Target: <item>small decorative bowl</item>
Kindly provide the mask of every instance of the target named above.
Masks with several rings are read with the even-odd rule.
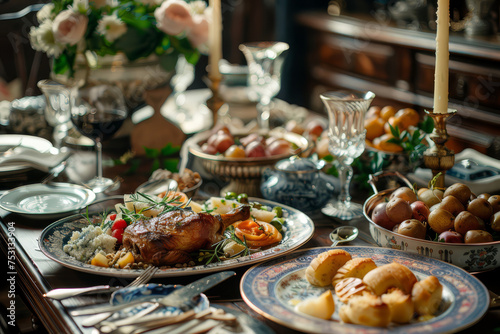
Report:
[[[189,152],[202,160],[202,164],[205,170],[209,173],[220,178],[223,182],[230,182],[220,192],[222,196],[227,192],[244,193],[252,197],[262,197],[260,189],[260,184],[262,175],[265,169],[271,168],[279,161],[294,155],[300,154],[309,148],[309,143],[307,139],[300,135],[277,128],[269,131],[268,135],[284,139],[294,144],[297,148],[292,152],[272,156],[249,158],[229,158],[222,155],[216,155],[208,154],[202,151],[201,146],[208,138],[212,133],[208,131],[198,134],[193,140],[195,144],[189,147]],[[250,133],[243,133],[241,134],[233,134],[237,137],[243,137]]]
[[[373,222],[371,216],[373,210],[377,204],[386,200],[392,193],[396,189],[389,189],[379,192],[372,183],[375,193],[365,201],[363,209],[365,218],[369,221],[369,228],[371,236],[379,246],[387,248],[392,248],[415,253],[447,262],[462,268],[470,272],[480,272],[494,269],[500,267],[500,241],[496,241],[487,243],[446,243],[414,238],[402,235],[386,229]],[[408,180],[406,185],[411,185]]]

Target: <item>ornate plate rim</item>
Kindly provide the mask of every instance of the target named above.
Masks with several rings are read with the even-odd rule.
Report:
[[[276,286],[286,275],[306,268],[313,256],[333,248],[327,247],[320,247],[297,250],[281,258],[273,259],[253,266],[246,271],[240,282],[240,290],[243,300],[255,311],[270,320],[295,330],[311,333],[340,333],[353,334],[361,331],[374,334],[385,333],[397,334],[410,333],[450,333],[465,329],[479,321],[488,309],[489,302],[480,303],[482,299],[489,300],[488,289],[475,277],[459,267],[434,259],[415,254],[393,249],[363,246],[345,246],[336,248],[343,249],[354,255],[366,253],[371,253],[376,257],[375,262],[389,263],[389,259],[396,258],[416,272],[423,275],[430,275],[430,271],[426,271],[427,267],[433,266],[432,273],[438,277],[443,285],[454,293],[455,299],[447,310],[434,319],[425,322],[386,328],[369,327],[316,319],[293,311],[290,307],[286,307],[275,298]],[[266,272],[274,273],[275,278],[266,276]],[[453,279],[461,285],[460,289],[453,284]],[[466,315],[463,309],[469,305],[469,311]],[[470,296],[477,296],[474,300],[470,300]],[[441,323],[442,327],[435,327]],[[439,271],[442,275],[436,275]],[[260,302],[261,298],[266,302]],[[300,262],[300,258],[305,260]]]
[[[312,238],[315,229],[314,224],[310,217],[298,210],[285,205],[263,199],[249,198],[252,201],[257,201],[261,203],[272,207],[277,206],[282,206],[284,214],[298,216],[297,219],[294,219],[289,222],[291,231],[298,235],[285,234],[284,242],[266,250],[243,257],[206,265],[182,268],[171,268],[158,271],[154,277],[174,277],[203,274],[247,266],[287,254],[297,249],[306,243]],[[144,270],[140,269],[127,269],[103,268],[80,262],[66,254],[62,249],[64,238],[69,239],[72,230],[78,227],[74,224],[79,224],[78,228],[83,226],[81,222],[75,221],[82,216],[77,214],[59,220],[46,227],[42,232],[38,240],[38,244],[41,251],[49,258],[65,267],[79,271],[106,276],[129,278],[137,277]]]

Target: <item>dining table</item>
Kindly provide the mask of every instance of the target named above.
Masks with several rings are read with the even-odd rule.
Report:
[[[4,318],[8,321],[15,319],[15,327],[7,325],[7,331],[26,333],[32,332],[65,333],[93,333],[95,329],[82,326],[82,317],[72,316],[69,311],[81,306],[107,302],[109,294],[92,294],[69,298],[61,301],[44,298],[44,294],[54,288],[72,288],[105,284],[114,286],[130,284],[131,278],[103,276],[74,270],[57,263],[42,253],[38,243],[42,230],[57,219],[35,219],[0,209],[0,244],[3,269],[6,276],[1,286],[1,299]],[[103,193],[97,194],[98,199],[110,198],[131,193],[151,176],[154,159],[146,156],[135,157],[124,163],[117,162],[128,150],[128,138],[115,138],[104,146],[104,175],[116,180],[116,187]],[[256,329],[263,328],[262,333],[301,333],[284,324],[276,322],[249,306],[242,298],[240,283],[243,275],[253,264],[233,269],[237,274],[225,282],[204,292],[212,305],[221,307],[238,315],[247,318]],[[356,226],[359,230],[359,236],[344,246],[359,246],[378,247],[370,235],[368,220],[363,217],[347,221],[343,221],[329,217],[319,210],[306,213],[314,224],[314,234],[299,250],[318,247],[329,247],[332,243],[329,236],[335,227],[345,225]],[[83,165],[92,173],[95,154],[89,147],[71,147],[72,153],[65,170],[51,181],[81,184],[87,176],[78,169]],[[460,332],[491,333],[500,331],[500,308],[489,308],[482,318]],[[47,174],[31,170],[25,177],[0,183],[0,193],[5,192],[17,186],[40,182]],[[486,286],[492,293],[500,294],[500,268],[490,271],[472,274]],[[165,284],[187,284],[205,275],[190,275],[186,276],[153,278],[150,282]],[[218,190],[215,182],[205,182],[205,187],[200,188],[196,196],[201,197],[211,195]],[[356,191],[357,184],[353,184],[353,199],[363,204],[369,193],[364,190]],[[109,204],[105,201],[94,205],[92,209],[99,210]]]

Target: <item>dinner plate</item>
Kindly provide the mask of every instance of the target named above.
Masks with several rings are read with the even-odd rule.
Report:
[[[314,232],[314,223],[307,215],[293,208],[263,199],[249,198],[253,202],[257,202],[270,207],[279,206],[283,208],[283,216],[286,220],[282,242],[276,246],[245,256],[220,262],[190,267],[161,269],[153,277],[173,277],[202,274],[226,270],[253,264],[284,255],[298,248],[310,240]],[[142,273],[143,269],[121,269],[97,267],[77,260],[64,252],[63,247],[69,240],[74,231],[78,231],[88,225],[88,221],[79,215],[74,215],[59,220],[46,227],[42,232],[39,241],[39,246],[42,252],[48,257],[66,267],[83,272],[107,276],[130,278],[136,277]]]
[[[443,286],[443,296],[437,315],[430,320],[385,328],[380,328],[341,323],[339,320],[338,311],[342,304],[335,295],[335,313],[332,320],[324,320],[312,317],[294,310],[294,306],[300,301],[313,296],[318,296],[331,287],[314,287],[305,278],[305,271],[312,259],[321,253],[333,249],[328,247],[300,250],[279,258],[273,259],[251,267],[244,275],[240,283],[240,291],[245,302],[258,313],[275,322],[293,329],[310,333],[341,333],[352,334],[361,332],[374,334],[389,333],[453,333],[464,329],[479,321],[488,309],[489,297],[486,287],[477,279],[462,269],[444,262],[419,255],[391,249],[372,247],[335,247],[347,251],[354,257],[371,257],[378,266],[395,262],[405,265],[416,275],[419,280],[432,275],[437,277]]]
[[[46,152],[50,150],[53,146],[51,142],[43,138],[39,137],[26,135],[8,134],[2,134],[0,137],[0,152],[4,152],[10,149],[18,146],[21,147],[33,149],[40,152]],[[29,167],[31,166],[21,163],[4,166],[0,166],[0,175],[4,175],[17,173],[24,172],[33,168]]]
[[[95,193],[88,189],[78,185],[66,183],[51,183],[49,184],[34,184],[18,187],[4,193],[0,198],[0,207],[5,210],[25,216],[34,219],[52,219],[61,217],[69,214],[74,213],[92,203],[96,197]]]

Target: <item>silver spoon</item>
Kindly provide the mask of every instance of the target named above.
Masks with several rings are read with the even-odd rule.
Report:
[[[178,183],[172,179],[161,179],[159,180],[151,180],[144,183],[137,188],[134,192],[139,192],[152,195],[156,195],[164,191],[168,192],[173,191],[177,191],[178,187]]]
[[[333,242],[330,247],[333,247],[340,243],[348,242],[353,240],[358,236],[359,232],[357,228],[352,226],[342,226],[335,228],[330,234],[330,240]]]

